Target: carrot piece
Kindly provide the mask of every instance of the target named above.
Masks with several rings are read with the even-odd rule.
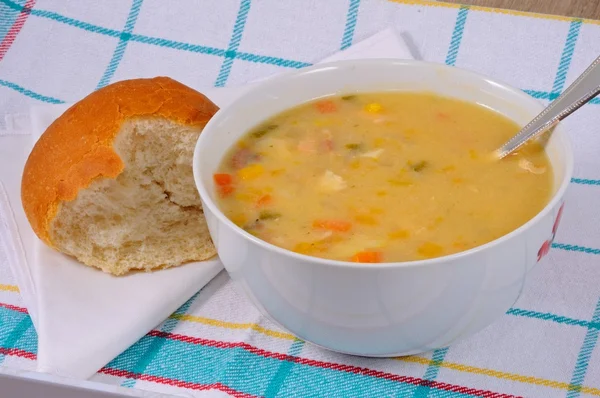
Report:
[[[316,103],[315,105],[318,111],[323,114],[329,113],[333,113],[337,111],[337,107],[335,103],[333,101],[329,100],[324,100]]]
[[[382,254],[381,252],[371,251],[362,251],[364,252],[359,252],[355,254],[352,258],[353,263],[354,262],[367,263],[378,263],[382,261]]]
[[[229,185],[224,185],[222,186],[218,186],[218,192],[220,196],[220,197],[224,198],[232,194],[234,191],[235,190],[233,186]]]
[[[323,143],[323,144],[325,151],[329,152],[333,150],[334,148],[334,144],[333,140],[329,139],[326,139]]]
[[[215,182],[218,186],[222,186],[229,185],[231,184],[233,180],[231,175],[226,173],[217,173],[213,175],[213,178]]]
[[[343,220],[316,220],[312,223],[314,228],[323,229],[334,231],[343,232],[349,231],[353,225],[351,223]]]
[[[258,199],[256,203],[257,207],[260,207],[265,206],[271,203],[272,201],[272,196],[269,194],[265,194]]]
[[[451,119],[451,117],[448,113],[442,112],[438,112],[436,115],[437,120],[446,121]]]

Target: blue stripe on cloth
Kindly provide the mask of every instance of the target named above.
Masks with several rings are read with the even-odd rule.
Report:
[[[360,0],[349,0],[349,5],[347,15],[346,23],[342,39],[341,46],[341,51],[347,48],[352,45],[356,25],[360,2]]]
[[[49,19],[92,32],[106,35],[114,37],[119,37],[122,32],[115,30],[106,28],[80,21],[57,14],[57,13],[44,10],[34,9],[30,9],[30,15]],[[0,3],[4,4],[14,10],[19,11],[27,8],[11,0],[0,0]]]
[[[235,57],[237,59],[243,60],[251,62],[261,63],[274,65],[282,67],[293,68],[297,69],[309,66],[313,64],[304,62],[284,59],[276,57],[257,55],[248,53],[240,52],[236,52]]]
[[[524,92],[536,99],[552,100],[556,99],[561,94],[557,93],[553,93],[545,91],[531,90],[529,90],[525,89]]]
[[[277,396],[280,390],[283,385],[286,378],[296,363],[288,361],[282,361],[277,372],[275,374],[271,380],[264,393],[264,398],[273,398]],[[288,355],[293,356],[299,356],[305,343],[301,340],[298,339],[293,342],[288,351]]]
[[[141,43],[155,45],[162,47],[170,48],[185,51],[220,56],[225,56],[225,50],[212,47],[193,44],[148,36],[142,35],[132,34],[129,40]]]
[[[553,243],[551,248],[564,250],[568,251],[581,252],[585,253],[590,254],[600,255],[600,249],[584,247],[582,246],[566,244],[558,243]]]
[[[139,13],[143,0],[133,0],[126,22],[123,32],[120,35],[119,40],[112,57],[107,67],[96,88],[97,89],[101,88],[109,84],[122,58],[128,42],[129,41],[139,14]]]
[[[559,64],[552,90],[553,93],[559,93],[563,90],[567,75],[571,62],[575,47],[579,34],[582,23],[581,19],[576,19],[571,22]]]
[[[432,355],[432,360],[428,366],[423,377],[424,381],[433,381],[437,378],[439,371],[440,366],[444,360],[449,348],[441,348],[434,351]],[[414,398],[427,398],[431,389],[430,384],[424,382],[422,385],[418,386],[413,395]]]
[[[448,65],[454,66],[455,65],[463,35],[467,17],[469,8],[468,6],[461,6],[457,14],[455,25],[447,55],[445,62]]]
[[[12,348],[18,348],[17,345],[18,342],[21,338],[32,326],[31,318],[23,313],[19,322],[15,324],[13,323],[11,328],[8,323],[6,326],[4,322],[0,322],[2,326],[0,333],[6,334],[2,340],[1,339],[0,347],[11,349]],[[0,366],[6,357],[0,353]],[[14,320],[19,319],[16,317],[10,317]],[[1,310],[5,310],[3,307]]]
[[[37,352],[37,336],[33,327],[29,315],[21,312],[12,310],[4,307],[0,307],[0,347],[9,349],[13,348],[35,353]],[[5,357],[0,353],[0,364]]]
[[[552,92],[533,90],[527,90],[527,89],[522,91],[537,99],[551,100],[552,101],[559,97],[561,93],[557,92]],[[600,104],[600,98],[594,98],[588,103],[591,104],[596,104],[596,105]]]
[[[228,48],[225,53],[225,58],[221,66],[221,68],[215,83],[216,88],[225,86],[231,70],[235,56],[241,42],[248,14],[250,10],[251,0],[241,0],[240,7],[237,15],[232,34]]]
[[[47,96],[45,96],[24,88],[14,83],[3,80],[0,80],[0,85],[14,90],[24,95],[37,100],[44,102],[55,104],[60,104],[65,102],[62,100]]]
[[[206,46],[176,41],[160,38],[142,35],[131,34],[128,41],[133,41],[153,45],[181,50],[223,57],[227,55],[227,50]],[[31,15],[47,18],[92,32],[96,33],[120,38],[123,32],[98,26],[63,16],[56,13],[47,11],[35,9],[31,11]],[[228,54],[236,59],[246,60],[245,61],[275,65],[290,68],[300,68],[312,65],[309,63],[269,56],[259,55],[235,51]],[[8,4],[12,10],[20,11],[24,8],[10,0],[0,0],[0,4]]]
[[[507,311],[507,315],[519,316],[547,321],[550,321],[566,325],[584,327],[589,328],[596,329],[600,330],[600,322],[596,322],[596,323],[583,320],[580,320],[550,313],[527,310],[516,308],[512,308]]]
[[[572,178],[571,181],[571,183],[587,185],[600,185],[600,180],[584,179],[576,178]]]
[[[228,343],[209,345],[197,344],[159,337],[146,336],[141,340],[164,339],[165,341],[159,353],[146,369],[144,374],[192,383],[205,384],[219,383],[240,392],[260,396],[278,373],[282,361],[286,361],[274,356],[259,355],[241,347],[227,348]],[[401,375],[395,381],[370,375],[341,371],[335,368],[313,366],[302,363],[295,363],[291,369],[279,391],[277,397],[303,397],[314,396],[316,381],[327,390],[335,393],[331,397],[359,397],[404,396],[410,394],[418,387],[414,384],[403,380]],[[117,370],[133,371],[121,355],[106,367]],[[467,394],[453,393],[452,397],[472,397]],[[433,385],[431,390],[444,391]]]
[[[158,339],[146,340],[142,339],[133,347],[136,347],[135,354],[131,358],[133,361],[132,372],[138,374],[143,374],[148,366],[160,351],[165,341],[164,339]],[[172,318],[168,318],[163,324],[160,330],[167,333],[171,333],[175,328],[179,320]],[[200,293],[200,291],[193,296],[178,309],[174,314],[185,314],[189,309]],[[130,388],[135,387],[136,379],[127,379],[122,382],[121,386]],[[121,355],[124,355],[128,350]]]
[[[4,4],[0,4],[0,42],[3,41],[7,33],[11,29],[20,13],[19,10]],[[24,4],[27,0],[20,0]]]
[[[579,397],[585,378],[590,358],[593,351],[597,343],[600,330],[596,328],[588,328],[584,341],[578,355],[576,363],[570,383],[569,390],[566,396],[568,398],[574,398]],[[600,323],[600,299],[599,299],[592,318],[592,323]]]

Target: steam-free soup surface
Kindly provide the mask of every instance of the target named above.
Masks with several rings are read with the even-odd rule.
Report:
[[[362,262],[390,262],[425,259],[456,253],[487,243],[508,233],[525,223],[544,207],[551,194],[553,177],[549,162],[542,148],[536,143],[501,161],[491,161],[489,153],[518,131],[520,127],[505,117],[481,106],[425,93],[389,92],[332,97],[302,105],[276,116],[250,131],[227,153],[214,177],[220,207],[234,223],[267,242],[299,253],[331,259]]]

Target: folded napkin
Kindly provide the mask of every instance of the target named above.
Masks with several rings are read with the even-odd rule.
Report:
[[[0,211],[0,223],[5,224],[0,230],[0,241],[4,242],[11,269],[38,334],[38,371],[69,377],[87,378],[165,319],[222,270],[222,265],[217,258],[150,273],[137,273],[127,276],[115,277],[84,265],[47,247],[35,237],[25,218],[19,199],[19,181],[24,161],[33,143],[54,119],[63,113],[70,105],[45,105],[31,108],[30,136],[1,137],[15,140],[0,147],[0,166],[4,170],[0,176],[4,183],[0,188],[0,208],[6,217],[3,221]],[[373,58],[412,58],[408,48],[393,29],[388,29],[322,61]],[[222,109],[253,85],[243,87],[200,89]],[[9,164],[12,168],[8,174],[5,170]]]

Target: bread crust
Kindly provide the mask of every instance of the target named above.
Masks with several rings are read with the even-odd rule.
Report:
[[[124,122],[131,118],[144,117],[161,117],[181,125],[204,126],[219,108],[204,95],[172,79],[165,77],[157,77],[150,79],[135,79],[116,82],[92,93],[72,106],[46,129],[33,148],[24,167],[21,186],[21,200],[27,218],[37,236],[51,247],[55,247],[50,237],[49,230],[61,202],[74,200],[80,190],[88,187],[92,181],[98,178],[115,178],[124,170],[124,164],[113,148],[114,140]]]

